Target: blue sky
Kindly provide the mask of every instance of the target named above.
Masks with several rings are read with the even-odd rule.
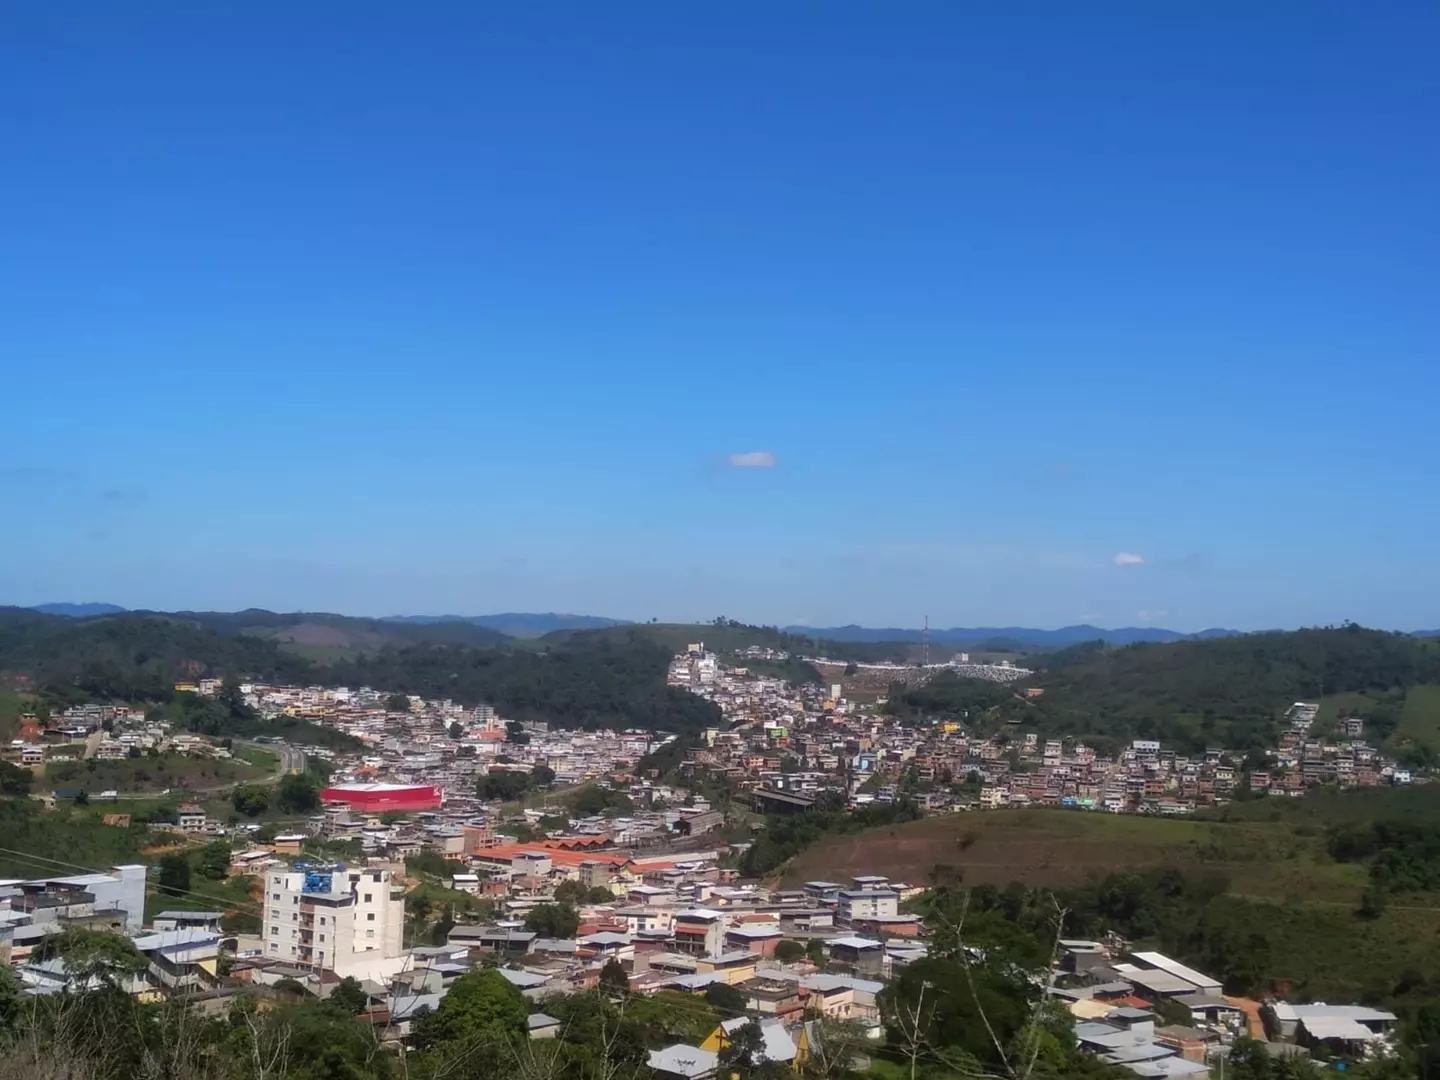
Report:
[[[1070,624],[1267,627],[1351,620],[1406,629],[1440,625],[1440,563],[1436,559],[1440,298],[1440,8],[1428,3],[837,3],[398,4],[13,4],[0,45],[0,381],[6,406],[0,432],[0,601],[103,600],[144,607],[323,609],[366,614],[566,609],[619,616],[891,625]]]

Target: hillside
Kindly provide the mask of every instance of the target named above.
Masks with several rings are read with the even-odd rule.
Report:
[[[278,613],[257,609],[234,612],[177,612],[171,617],[193,621],[200,626],[222,633],[264,638],[312,659],[327,660],[350,653],[370,653],[391,645],[436,644],[487,647],[508,641],[507,635],[488,627],[461,621],[439,621],[431,623],[409,623],[314,612]]]
[[[509,718],[545,720],[576,728],[627,727],[684,732],[724,725],[718,707],[692,694],[666,685],[666,673],[672,652],[634,627],[576,634],[540,650],[515,648],[473,649],[428,645],[395,648],[331,665],[326,674],[332,681],[349,685],[368,685],[430,697],[448,697],[468,705],[489,702]]]
[[[82,618],[124,613],[126,609],[117,605],[97,602],[77,603],[62,602],[37,605],[29,609],[45,614]]]
[[[1440,971],[1440,892],[1397,893],[1379,913],[1361,914],[1369,879],[1364,864],[1338,861],[1329,855],[1325,822],[1293,820],[1279,802],[1309,804],[1310,799],[1247,803],[1260,820],[1216,821],[1166,819],[1054,810],[976,812],[924,819],[821,840],[783,867],[781,882],[792,887],[813,879],[844,881],[854,874],[879,874],[920,886],[942,879],[982,892],[999,889],[1018,900],[1039,888],[1058,890],[1063,903],[1082,909],[1095,904],[1116,913],[1132,902],[1165,905],[1182,879],[1192,907],[1176,925],[1156,928],[1138,920],[1128,930],[1224,978],[1246,973],[1261,987],[1280,980],[1305,999],[1394,1000],[1400,971]],[[1396,802],[1359,799],[1357,812],[1414,815],[1432,823],[1440,818],[1440,790],[1415,789]],[[1342,818],[1348,819],[1347,796],[1336,796]],[[1217,948],[1219,942],[1242,943],[1240,951]],[[1076,927],[1082,935],[1099,928]],[[1272,810],[1283,820],[1267,820]]]
[[[918,646],[905,642],[846,643],[822,640],[791,634],[774,627],[745,625],[731,620],[709,623],[642,623],[589,632],[566,630],[546,635],[543,641],[552,644],[573,640],[579,636],[592,634],[622,639],[633,633],[653,641],[673,654],[683,652],[689,645],[703,643],[706,649],[713,652],[732,655],[752,646],[767,648],[805,655],[823,655],[840,660],[863,662],[913,662],[919,654]]]
[[[294,684],[364,685],[475,704],[492,703],[509,717],[585,727],[618,726],[690,732],[723,723],[717,708],[699,697],[665,686],[670,651],[644,635],[606,630],[543,645],[520,645],[485,628],[459,624],[400,626],[395,631],[423,638],[418,643],[388,641],[372,651],[340,650],[324,664],[293,653],[293,642],[276,640],[303,624],[255,612],[203,616],[132,613],[83,621],[15,608],[0,608],[0,678],[13,700],[17,691],[60,702],[90,699],[165,702],[174,698],[173,683],[182,679],[231,676]],[[234,718],[206,717],[202,726],[186,725],[209,734],[241,733]],[[482,648],[469,643],[477,634],[500,639]],[[269,628],[264,637],[250,631]]]
[[[1440,650],[1435,643],[1404,635],[1347,626],[1179,642],[1111,647],[1096,643],[1076,646],[1029,661],[1044,665],[1027,684],[1043,690],[1041,698],[1024,701],[1005,689],[943,674],[924,686],[896,692],[889,708],[899,715],[966,717],[981,730],[1002,730],[1008,722],[1045,735],[1083,736],[1100,741],[1157,738],[1189,752],[1216,745],[1245,750],[1275,746],[1283,711],[1294,701],[1352,692],[1403,697],[1413,688],[1440,681]]]
[[[220,633],[190,621],[162,615],[128,614],[83,620],[0,607],[0,672],[7,680],[64,699],[164,700],[172,694],[175,680],[237,673],[270,680],[304,682],[312,673],[310,663],[280,651],[274,643],[250,637]]]
[[[555,613],[528,613],[511,612],[489,615],[467,616],[450,615],[434,616],[387,616],[381,622],[416,625],[460,622],[490,629],[510,637],[523,639],[538,638],[558,631],[603,629],[611,627],[632,625],[629,621],[596,616]]]
[[[1161,643],[1232,636],[1241,632],[1224,629],[1210,629],[1191,634],[1155,627],[1129,627],[1107,629],[1087,624],[1081,624],[1050,630],[1022,627],[931,628],[928,633],[932,646],[972,650],[985,649],[996,651],[1047,651],[1095,641],[1118,645],[1152,642]],[[840,642],[922,642],[926,632],[917,628],[871,628],[851,624],[839,627],[819,628],[789,625],[784,630],[795,635]]]

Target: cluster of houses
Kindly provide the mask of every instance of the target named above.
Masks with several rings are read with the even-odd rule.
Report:
[[[1156,951],[1128,950],[1111,942],[1063,940],[1055,982],[1048,992],[1067,1006],[1076,1020],[1076,1038],[1082,1048],[1143,1077],[1201,1077],[1223,1069],[1222,1063],[1235,1038],[1242,1035],[1257,1040],[1274,1057],[1314,1055],[1351,1060],[1388,1056],[1394,1051],[1395,1013],[1360,1005],[1296,1004],[1275,1000],[1264,1002],[1224,994],[1221,981]]]
[[[1298,794],[1321,782],[1353,787],[1410,783],[1410,774],[1363,741],[1364,721],[1350,716],[1337,721],[1338,736],[1328,741],[1308,734],[1319,706],[1296,702],[1267,768],[1245,771],[1245,754],[1218,747],[1187,754],[1151,739],[1136,739],[1114,754],[1105,754],[1079,740],[1040,737],[1037,733],[1008,730],[982,737],[955,720],[905,726],[882,711],[883,701],[852,702],[845,699],[842,685],[792,685],[781,680],[755,676],[744,666],[726,665],[698,644],[672,659],[669,681],[717,703],[731,727],[707,732],[705,744],[689,752],[689,768],[722,774],[735,784],[755,790],[787,792],[803,801],[833,790],[853,806],[910,795],[928,812],[1043,806],[1176,816],[1229,801],[1243,783],[1255,791]],[[1042,688],[1031,687],[1017,693],[1038,694]]]

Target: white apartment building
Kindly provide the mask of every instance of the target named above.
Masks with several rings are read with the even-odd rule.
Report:
[[[375,960],[398,957],[403,950],[404,902],[402,885],[393,881],[390,867],[348,867],[340,866],[267,873],[266,880],[264,925],[265,955],[344,974],[346,970]]]
[[[858,919],[892,918],[898,915],[898,895],[890,889],[857,889],[855,890],[841,890],[838,895],[836,913],[837,917],[846,922]]]

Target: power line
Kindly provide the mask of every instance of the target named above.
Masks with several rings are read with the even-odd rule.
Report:
[[[244,909],[247,913],[258,914],[263,918],[263,903],[252,900],[236,901],[231,899],[189,890],[157,886],[158,895],[184,896],[226,906],[238,910]],[[44,869],[49,869],[45,864],[49,864],[66,869],[82,871],[87,874],[106,874],[107,872],[88,867],[40,856],[34,853],[0,847],[0,852]]]

